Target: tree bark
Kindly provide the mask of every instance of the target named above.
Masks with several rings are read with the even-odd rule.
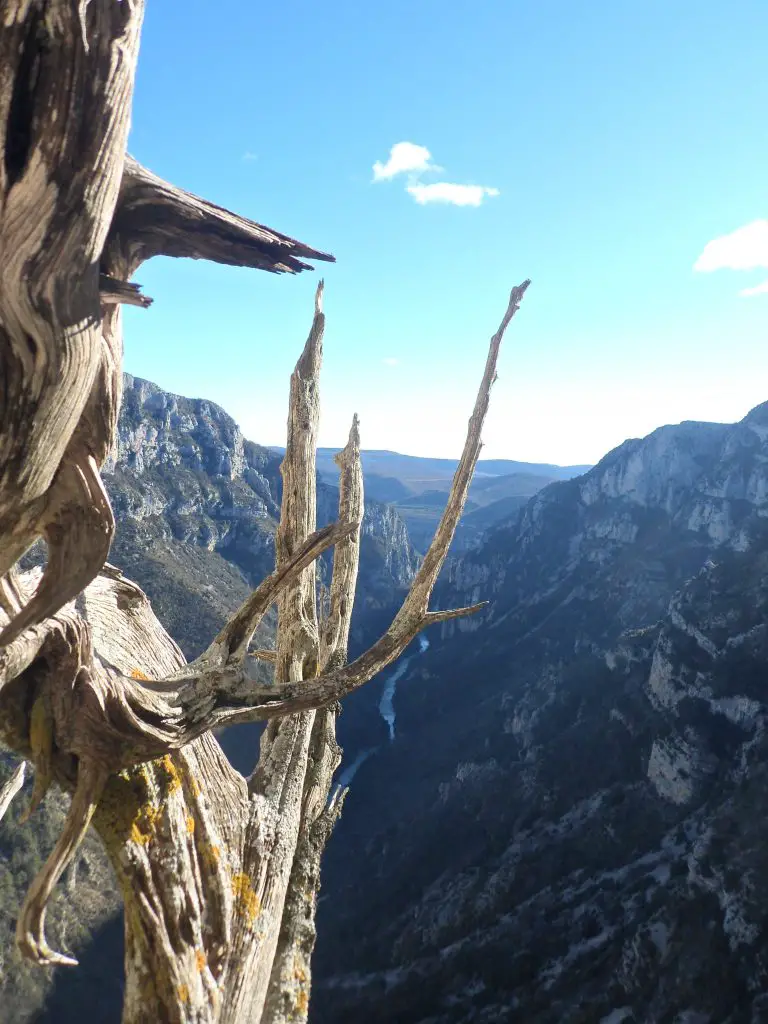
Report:
[[[0,820],[1,822],[12,801],[23,786],[25,778],[26,762],[22,761],[15,769],[8,781],[0,789]]]
[[[47,901],[92,822],[116,869],[125,904],[125,1024],[306,1021],[321,854],[345,797],[330,790],[341,753],[335,739],[336,702],[395,660],[421,628],[480,608],[429,611],[430,596],[458,522],[481,446],[480,437],[502,337],[529,283],[514,288],[501,327],[493,339],[463,453],[441,523],[403,606],[384,636],[349,665],[347,647],[358,565],[363,489],[357,417],[341,455],[338,522],[316,531],[316,449],[324,317],[320,282],[311,332],[292,377],[276,567],[199,658],[188,666],[138,587],[105,562],[115,523],[98,471],[115,444],[122,366],[121,304],[150,305],[131,278],[143,261],[157,254],[203,258],[280,273],[302,272],[328,255],[182,191],[151,174],[124,153],[144,0],[0,0],[0,378],[5,386],[0,419],[0,739],[36,769],[31,811],[54,782],[73,796],[57,847],[31,885],[17,922],[17,942],[24,955],[40,963],[76,963],[47,945],[44,927]],[[246,780],[231,768],[210,731],[227,723],[266,720],[256,771]],[[333,545],[335,552],[328,613],[318,618],[314,560]],[[249,653],[249,644],[264,613],[278,602],[277,651]],[[17,560],[39,536],[49,547],[46,569],[18,574]],[[275,661],[274,681],[266,686],[252,668],[257,658]],[[21,784],[22,768],[0,794],[0,817]]]

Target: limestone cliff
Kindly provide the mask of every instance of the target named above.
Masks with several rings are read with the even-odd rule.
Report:
[[[161,619],[188,655],[199,652],[248,591],[274,568],[274,536],[281,498],[280,455],[245,439],[233,419],[214,403],[175,396],[144,380],[124,375],[124,395],[119,424],[118,454],[116,462],[106,467],[105,478],[118,522],[118,533],[110,558],[146,588]],[[366,504],[361,546],[360,615],[366,608],[392,604],[411,578],[418,562],[402,522],[392,508],[370,500]],[[336,518],[336,490],[321,482],[318,487],[319,525]]]
[[[444,606],[490,599],[491,607],[477,619],[448,623],[397,687],[398,737],[387,752],[361,766],[327,859],[326,881],[335,898],[322,904],[315,1014],[317,1024],[358,1020],[468,1024],[478,1022],[693,1022],[719,1024],[766,1020],[768,979],[768,690],[768,405],[733,425],[689,423],[659,429],[645,439],[627,441],[581,478],[551,485],[457,561],[438,598]]]

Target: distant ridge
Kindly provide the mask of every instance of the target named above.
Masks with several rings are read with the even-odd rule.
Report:
[[[412,456],[386,450],[362,450],[363,468],[366,474],[374,474],[395,479],[406,485],[415,494],[426,490],[443,489],[440,484],[444,482],[446,491],[458,463],[457,459]],[[475,477],[507,476],[518,473],[525,473],[560,480],[569,479],[581,475],[591,469],[591,465],[560,466],[552,464],[532,463],[503,459],[479,460]],[[341,449],[337,448],[318,448],[317,453],[318,472],[325,476],[336,476],[338,471],[332,457]],[[273,446],[272,451],[283,452],[283,448]]]
[[[417,550],[423,553],[430,542],[445,505],[458,459],[411,456],[387,450],[365,450],[361,453],[366,497],[393,505],[407,525],[410,538]],[[464,519],[459,527],[453,547],[454,552],[474,542],[479,534],[500,520],[514,514],[536,493],[548,485],[578,477],[593,467],[585,465],[562,466],[503,459],[479,460],[470,489]],[[317,452],[317,468],[320,479],[326,483],[336,484],[339,469],[333,461],[338,448],[319,448]],[[275,446],[272,450],[279,453],[285,450]],[[482,514],[472,515],[482,508]]]

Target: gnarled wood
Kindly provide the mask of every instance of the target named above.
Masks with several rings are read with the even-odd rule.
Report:
[[[280,273],[301,272],[330,256],[165,183],[124,153],[144,0],[0,0],[0,376],[4,388],[0,422],[0,739],[36,767],[31,812],[52,782],[72,793],[71,807],[55,849],[30,888],[17,924],[17,943],[26,956],[41,963],[74,963],[73,958],[49,949],[43,929],[48,898],[92,820],[116,868],[126,907],[126,1024],[306,1021],[320,857],[345,795],[330,788],[341,755],[335,739],[336,702],[396,659],[421,628],[480,608],[429,611],[430,596],[458,522],[480,449],[480,436],[502,336],[528,285],[515,288],[491,349],[444,517],[401,610],[372,649],[347,665],[347,645],[358,567],[363,495],[358,419],[340,456],[339,522],[316,532],[315,457],[324,317],[320,284],[309,338],[292,377],[276,568],[191,666],[155,617],[143,592],[105,561],[115,524],[98,470],[114,448],[121,393],[121,304],[150,305],[132,278],[143,261],[157,254],[201,258]],[[266,719],[257,768],[247,781],[230,767],[210,730],[222,724]],[[314,559],[335,545],[327,616],[318,622]],[[272,602],[279,603],[276,651],[247,651],[255,627]],[[15,563],[36,538],[45,537],[49,555],[46,570],[17,574]],[[21,784],[23,764],[0,793],[0,818]],[[275,680],[265,686],[255,668],[257,659],[275,662]]]
[[[77,965],[77,960],[51,950],[47,943],[44,932],[44,922],[47,904],[55,886],[84,838],[105,785],[108,775],[100,765],[81,759],[78,770],[77,784],[61,835],[51,855],[31,884],[18,918],[16,932],[17,945],[24,955],[40,964]]]
[[[106,249],[107,257],[116,251],[134,271],[142,262],[156,255],[205,259],[225,264],[264,270],[275,273],[292,273],[314,269],[305,259],[333,261],[333,257],[257,223],[243,218],[164,181],[128,155],[126,159],[117,208]]]
[[[23,552],[42,535],[53,551],[38,600],[0,638],[0,646],[55,612],[95,577],[106,559],[115,525],[105,496],[95,500],[102,484],[91,479],[114,446],[121,382],[122,341],[119,304],[149,305],[130,278],[144,260],[158,254],[206,259],[281,273],[312,269],[305,259],[333,260],[330,256],[170,185],[124,154],[144,0],[75,5],[67,0],[1,0],[0,11],[0,211],[0,362],[6,395],[0,411],[0,583]]]
[[[144,2],[77,5],[66,0],[4,0],[0,7],[0,240],[0,365],[6,393],[0,408],[0,579],[34,540],[56,526],[62,507],[78,507],[86,519],[94,514],[80,486],[71,487],[69,466],[80,467],[96,452],[87,435],[74,448],[70,444],[83,415],[103,359],[99,265],[122,179],[133,81]],[[99,568],[96,552],[89,552],[67,596],[74,596]],[[59,577],[34,612],[46,615],[53,595],[61,596],[68,589]]]

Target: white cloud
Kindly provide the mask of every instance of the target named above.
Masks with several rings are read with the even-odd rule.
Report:
[[[374,181],[389,180],[401,173],[422,173],[432,170],[440,170],[431,163],[431,155],[428,148],[405,141],[395,144],[391,148],[388,160],[383,165],[379,160],[373,164]]]
[[[707,244],[694,266],[694,270],[702,272],[711,272],[719,269],[748,270],[768,267],[768,220],[762,219],[745,225],[726,235],[714,239]],[[758,294],[753,290],[747,289],[747,294]]]
[[[424,205],[430,203],[447,203],[458,206],[480,206],[486,196],[499,196],[499,189],[474,185],[466,185],[444,182],[438,182],[430,184],[415,183],[407,186],[407,190],[419,204]]]
[[[738,293],[742,297],[750,297],[762,294],[768,294],[768,280],[767,280],[756,286],[743,289]]]
[[[382,363],[387,366],[392,367],[399,365],[400,361],[397,357],[385,357],[382,359]]]
[[[248,162],[252,162],[258,160],[258,154],[254,152],[250,151],[246,151],[242,156],[242,160]]]
[[[374,181],[390,180],[399,175],[409,175],[406,190],[418,204],[443,203],[459,206],[479,207],[486,197],[499,195],[499,189],[476,185],[468,185],[446,182],[422,183],[421,176],[426,173],[442,171],[442,168],[433,163],[431,153],[426,147],[403,141],[392,145],[387,163],[376,162],[373,166]]]

